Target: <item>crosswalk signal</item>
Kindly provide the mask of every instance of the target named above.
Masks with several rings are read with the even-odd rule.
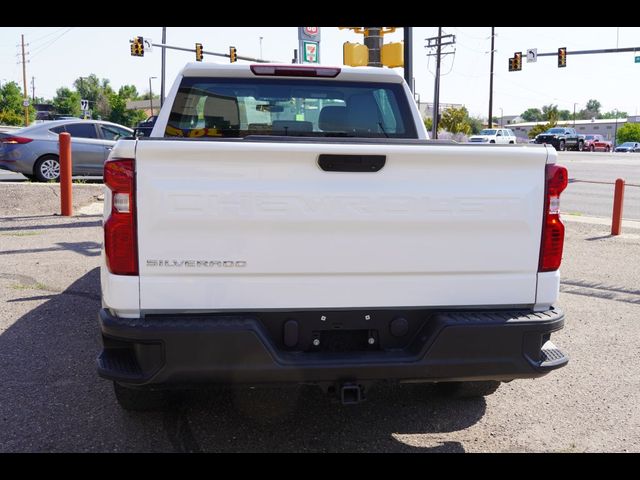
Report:
[[[230,46],[229,49],[229,53],[230,63],[238,62],[237,61],[237,56],[236,47]]]
[[[566,57],[567,53],[566,51],[566,47],[562,47],[558,49],[558,66],[559,68],[566,67]]]
[[[515,52],[514,55],[514,68],[517,72],[522,70],[522,52]]]
[[[195,46],[195,53],[196,61],[201,62],[203,58],[203,45],[200,43],[196,43]]]

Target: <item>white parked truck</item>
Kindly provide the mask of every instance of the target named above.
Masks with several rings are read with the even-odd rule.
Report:
[[[119,140],[105,165],[105,213],[101,276],[103,307],[98,315],[104,347],[98,359],[99,375],[113,381],[117,399],[125,409],[149,409],[163,400],[166,390],[203,384],[316,384],[348,403],[359,402],[374,382],[435,382],[460,395],[490,394],[500,382],[541,376],[566,364],[569,358],[550,341],[551,333],[564,327],[564,315],[556,306],[564,232],[559,216],[559,196],[567,184],[567,170],[556,164],[556,150],[544,145],[499,145],[489,150],[478,145],[429,140],[410,90],[399,75],[388,69],[263,64],[253,65],[193,64],[186,65],[173,85],[149,137]]]

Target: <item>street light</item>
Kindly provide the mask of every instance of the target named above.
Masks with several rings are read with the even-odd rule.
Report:
[[[613,150],[615,153],[615,149],[617,145],[617,127],[618,111],[616,107],[615,112],[615,130],[613,142]]]
[[[574,103],[573,105],[574,109],[573,114],[573,127],[575,130],[576,122],[576,107],[577,103]]]
[[[152,91],[152,87],[151,80],[153,79],[157,79],[157,77],[153,76],[154,77],[149,77],[149,92],[150,100],[149,98],[150,104],[150,105],[151,116],[153,116],[153,106],[152,102],[153,98]]]
[[[500,107],[501,115],[500,127],[503,128],[503,109],[504,108]]]
[[[263,37],[261,36],[259,37],[260,43],[260,59],[262,60],[263,57],[262,44]]]

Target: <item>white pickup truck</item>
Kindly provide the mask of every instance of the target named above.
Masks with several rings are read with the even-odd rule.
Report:
[[[225,65],[193,63],[183,68],[165,101],[150,137],[119,140],[105,165],[104,244],[101,273],[103,307],[98,315],[104,347],[98,359],[98,374],[113,381],[117,400],[126,410],[158,407],[168,390],[203,384],[316,384],[346,403],[358,403],[376,381],[433,382],[461,395],[486,395],[495,390],[500,382],[541,376],[566,364],[569,358],[549,340],[551,333],[564,327],[564,315],[556,306],[564,232],[559,216],[559,196],[567,184],[567,170],[556,164],[556,150],[544,145],[500,145],[494,148],[429,140],[410,91],[400,75],[388,69],[285,65]]]

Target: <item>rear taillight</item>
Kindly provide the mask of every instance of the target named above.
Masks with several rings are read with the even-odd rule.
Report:
[[[0,138],[0,143],[13,144],[25,144],[33,141],[33,139],[24,137],[14,136],[10,136],[8,137]]]
[[[267,76],[288,76],[311,77],[318,77],[335,78],[340,72],[342,68],[330,67],[317,67],[301,66],[281,65],[259,64],[257,65],[251,65],[250,68],[254,75]]]
[[[560,194],[567,187],[568,181],[568,176],[567,169],[562,166],[552,164],[546,166],[546,188],[543,226],[539,265],[539,272],[553,271],[557,270],[560,266],[562,258],[565,228],[560,218]]]
[[[107,267],[111,273],[121,275],[138,275],[137,243],[135,219],[135,175],[133,159],[121,159],[116,158],[104,163],[104,183],[111,191],[111,212],[104,226],[104,240],[106,261]]]

